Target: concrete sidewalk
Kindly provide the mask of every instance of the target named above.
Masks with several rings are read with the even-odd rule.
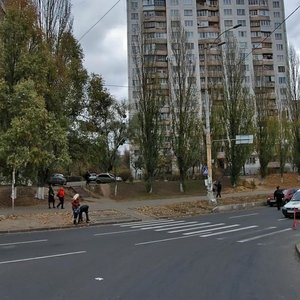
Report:
[[[186,196],[181,197],[165,199],[145,200],[117,201],[107,198],[101,197],[97,198],[85,197],[82,203],[89,205],[90,223],[82,223],[78,225],[73,225],[71,204],[67,201],[64,209],[48,209],[48,205],[47,200],[42,200],[40,205],[29,207],[16,207],[12,210],[12,208],[0,209],[0,233],[21,232],[35,230],[43,230],[58,229],[79,226],[88,226],[126,222],[130,222],[155,219],[157,217],[152,217],[146,214],[141,213],[138,209],[144,207],[157,207],[166,205],[207,200],[207,196]],[[237,209],[241,209],[258,204],[254,202],[246,204],[236,204],[224,206],[212,206],[211,212],[218,212],[224,210]],[[253,196],[265,194],[268,195],[271,191],[254,191],[250,192],[241,192],[234,195],[238,197]],[[234,196],[232,194],[222,194],[223,199]]]

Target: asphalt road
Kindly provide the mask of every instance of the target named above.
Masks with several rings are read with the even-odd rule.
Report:
[[[1,299],[48,299],[147,300],[196,300],[200,299],[211,300],[299,299],[300,263],[295,251],[295,243],[300,241],[300,227],[295,230],[291,229],[293,220],[284,218],[275,208],[263,207],[254,209],[194,217],[178,220],[164,220],[64,230],[0,235],[0,281]]]

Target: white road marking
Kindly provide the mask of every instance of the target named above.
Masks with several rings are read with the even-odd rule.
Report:
[[[255,240],[268,236],[270,236],[281,233],[283,232],[293,230],[290,228],[286,228],[288,229],[282,229],[284,230],[277,231],[270,233],[261,235],[246,239],[237,241],[237,242],[242,243],[251,241]]]
[[[259,227],[257,225],[253,225],[253,226],[244,227],[230,230],[220,232],[212,233],[199,236],[202,237],[208,237],[218,235],[234,232],[245,230],[249,230],[248,229]]]
[[[137,243],[134,245],[137,246],[151,244],[165,242],[175,240],[186,238],[194,237],[196,236],[179,236],[181,237],[177,237],[165,239],[157,240],[149,241],[145,242]]]
[[[156,226],[148,227],[143,227],[139,229],[143,230],[156,229],[162,228],[171,227],[175,225],[185,224],[184,221],[179,221],[181,222],[175,222],[171,224],[165,224],[161,225],[161,224]]]
[[[289,219],[287,218],[280,218],[282,219],[277,219],[277,221],[285,221]]]
[[[200,224],[195,221],[191,222],[187,222],[178,226],[173,227],[169,228],[164,228],[154,230],[159,232],[162,231],[166,231],[176,229],[190,227],[197,225],[198,225]]]
[[[175,220],[170,219],[166,220],[165,219],[163,220],[155,220],[147,221],[135,222],[131,222],[119,224],[113,224],[113,226],[126,227],[128,227],[146,224],[153,224],[165,222],[170,222]]]
[[[0,244],[0,246],[9,246],[14,245],[25,244],[36,243],[43,242],[47,242],[48,240],[49,239],[45,239],[43,240],[34,240],[28,241],[16,242],[6,243]]]
[[[224,226],[220,227],[211,229],[212,228],[208,229],[202,230],[194,232],[184,233],[182,234],[185,235],[194,235],[210,231],[214,231],[222,229],[236,227],[240,226],[239,224],[236,224],[232,225]]]
[[[259,215],[259,213],[253,213],[251,214],[247,214],[241,215],[230,217],[229,218],[229,219],[233,219],[247,217],[257,215]]]
[[[103,281],[104,279],[105,278],[97,277],[94,279],[98,281]]]
[[[102,233],[94,234],[94,236],[102,236],[107,235],[120,234],[132,232],[140,231],[140,229],[131,229],[133,230],[128,230],[120,231],[110,232]]]
[[[21,259],[6,261],[0,261],[0,265],[3,264],[15,263],[19,262],[23,262],[37,260],[52,258],[60,257],[65,256],[81,254],[88,252],[86,251],[79,251],[77,252],[73,252],[58,254],[51,255],[45,256],[36,257]]]
[[[175,224],[173,225],[183,223],[186,221],[166,221],[168,222],[163,222],[155,224],[149,224],[143,225],[131,226],[131,228],[143,228],[156,226],[160,226],[164,225],[173,224]]]
[[[198,229],[209,228],[219,226],[225,225],[225,223],[217,223],[219,224],[214,224],[208,225],[198,226],[191,228],[180,229],[178,230],[168,231],[168,233],[176,233],[181,232],[194,230]],[[206,224],[211,224],[209,223],[201,223],[197,225]]]

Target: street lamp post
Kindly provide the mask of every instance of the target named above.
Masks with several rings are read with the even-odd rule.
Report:
[[[205,112],[206,116],[205,120],[206,130],[206,142],[207,164],[207,192],[208,200],[213,203],[217,203],[213,193],[212,170],[212,145],[211,140],[210,117],[210,103],[208,89],[208,77],[207,54],[207,50],[208,50],[215,46],[222,46],[225,42],[216,43],[220,36],[229,31],[238,28],[243,25],[239,24],[227,29],[218,35],[218,37],[210,44],[206,44],[204,48],[204,61],[205,83],[205,88],[204,86],[205,94]]]

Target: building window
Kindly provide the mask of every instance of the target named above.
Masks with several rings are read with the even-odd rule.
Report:
[[[184,16],[192,16],[193,15],[193,11],[191,10],[184,10]]]
[[[224,15],[228,16],[231,15],[232,15],[232,9],[224,9]]]
[[[282,33],[275,33],[275,40],[282,40]]]
[[[224,20],[224,23],[225,27],[232,27],[233,25],[233,21],[231,20]]]
[[[237,9],[237,15],[245,15],[245,9]]]
[[[184,5],[191,5],[192,4],[192,0],[184,0]]]
[[[178,17],[179,15],[179,10],[175,9],[171,9],[171,16],[174,17]]]
[[[188,27],[192,27],[193,25],[193,20],[185,20],[185,26]]]
[[[192,38],[193,36],[193,32],[189,31],[187,31],[185,32],[186,38]]]
[[[244,5],[244,0],[236,0],[236,4],[239,5]]]
[[[284,73],[285,71],[285,66],[278,66],[278,72],[280,73]]]
[[[279,77],[279,84],[285,84],[286,82],[286,78],[284,77]]]
[[[281,44],[276,44],[276,47],[277,51],[283,51],[283,45]]]
[[[238,25],[242,25],[244,28],[246,25],[246,20],[238,20],[237,23]]]
[[[173,6],[178,5],[178,0],[171,0],[171,5]]]
[[[280,18],[280,12],[274,12],[274,17],[276,18]]]
[[[136,1],[132,1],[131,4],[131,9],[134,10],[138,8],[138,3]]]
[[[246,37],[247,36],[247,32],[245,31],[239,31],[238,33],[239,37]]]
[[[284,55],[277,55],[277,60],[280,61],[284,61]]]
[[[231,0],[223,0],[224,5],[231,5]]]
[[[273,8],[279,8],[280,6],[280,5],[279,1],[273,1]]]
[[[131,13],[131,20],[138,20],[138,13]]]

